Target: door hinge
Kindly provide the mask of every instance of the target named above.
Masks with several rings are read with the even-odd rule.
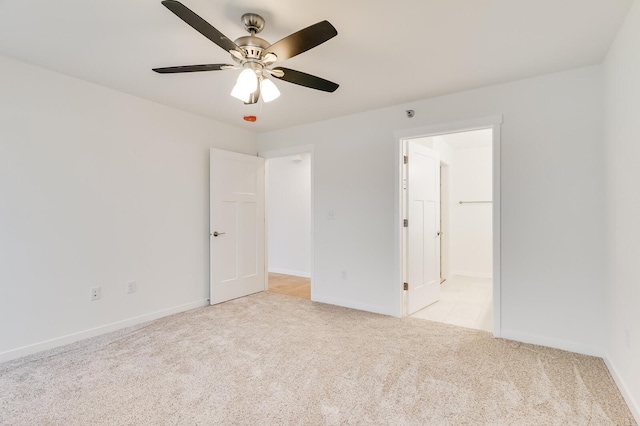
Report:
[[[406,282],[404,283],[403,284],[403,288],[406,292],[409,288],[408,287],[408,283]]]
[[[403,225],[404,227],[408,227],[408,219],[404,219],[403,221]]]
[[[408,164],[408,156],[406,155],[404,155],[403,159],[403,163],[406,164]]]

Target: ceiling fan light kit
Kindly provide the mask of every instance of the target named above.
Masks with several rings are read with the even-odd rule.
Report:
[[[270,80],[264,77],[263,77],[261,81],[260,85],[262,96],[263,101],[267,103],[273,101],[280,96],[280,92],[276,85]]]
[[[254,70],[250,68],[245,68],[240,74],[235,85],[232,90],[231,95],[236,98],[242,100],[246,103],[248,102],[251,95],[253,93],[258,89],[258,78]]]
[[[236,64],[216,64],[194,65],[154,68],[153,71],[162,74],[228,70],[242,70],[230,95],[248,104],[256,104],[261,97],[265,103],[272,101],[280,96],[280,91],[267,75],[291,83],[326,92],[333,92],[340,86],[336,83],[302,72],[281,67],[271,68],[274,63],[292,58],[325,42],[337,35],[336,29],[327,21],[322,21],[303,29],[272,44],[256,35],[264,29],[265,21],[261,16],[254,13],[247,13],[242,16],[243,27],[251,34],[232,41],[184,5],[176,0],[165,0],[161,3],[181,19],[221,48],[230,53],[232,59]]]

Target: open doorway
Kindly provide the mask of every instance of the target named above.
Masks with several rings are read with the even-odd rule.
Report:
[[[403,213],[409,225],[403,229],[403,276],[407,282],[405,294],[405,314],[424,319],[493,332],[495,323],[494,316],[495,285],[494,280],[494,253],[499,252],[494,245],[494,189],[494,127],[490,128],[403,139],[403,153],[430,152],[436,158],[437,176],[428,178],[427,187],[435,201],[430,204],[419,197],[415,188],[425,185],[411,168],[411,155],[405,163],[403,174]],[[434,286],[437,281],[437,292],[431,289],[431,298],[417,301],[421,286]],[[437,213],[416,218],[416,213],[427,209],[422,207],[437,208]],[[414,164],[414,169],[426,166]],[[436,249],[429,249],[429,245],[434,245]],[[416,220],[422,223],[415,227]],[[420,208],[412,207],[412,203]]]
[[[311,290],[312,260],[311,251],[312,244],[311,223],[311,153],[304,152],[290,155],[268,158],[266,164],[267,255],[267,291],[311,300]]]

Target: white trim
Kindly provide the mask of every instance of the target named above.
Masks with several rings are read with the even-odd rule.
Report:
[[[497,115],[455,122],[438,124],[429,126],[410,129],[405,129],[397,131],[394,134],[395,140],[420,137],[430,137],[453,133],[477,130],[485,129],[501,125],[503,122],[503,115]]]
[[[208,299],[204,299],[146,314],[94,328],[70,334],[63,336],[0,353],[0,363],[57,347],[65,345],[81,340],[104,334],[124,328],[143,323],[178,313],[209,305]]]
[[[310,156],[310,257],[310,271],[308,277],[310,278],[311,296],[311,301],[317,301],[315,296],[314,275],[315,254],[314,245],[315,224],[314,219],[314,190],[315,186],[314,171],[314,145],[301,145],[292,147],[280,149],[261,151],[257,153],[267,160],[273,158],[285,157],[291,155],[308,153]],[[265,226],[266,237],[265,240],[265,269],[268,269],[268,226]],[[265,190],[268,186],[268,161],[266,161],[265,174]],[[265,274],[265,290],[268,289],[268,274]],[[265,208],[265,220],[268,220],[268,216]],[[268,194],[266,194],[266,203],[268,203]]]
[[[302,271],[291,270],[278,268],[269,268],[267,272],[294,276],[301,277],[309,278],[311,277],[311,273],[310,272]]]
[[[493,155],[492,159],[493,169],[493,208],[492,215],[493,221],[492,228],[493,236],[492,234],[493,251],[492,255],[493,263],[493,309],[494,329],[493,333],[495,337],[502,337],[502,314],[501,257],[501,134],[502,116],[500,116],[500,120],[493,123],[492,128],[492,145]]]
[[[403,192],[402,184],[403,180],[404,140],[402,137],[397,136],[395,141],[396,143],[396,158],[394,159],[395,175],[395,191],[396,207],[394,210],[394,230],[396,242],[395,255],[396,275],[396,280],[394,284],[398,286],[398,290],[402,288],[404,269],[404,244],[403,235],[404,229],[402,224],[404,207]],[[397,309],[393,316],[400,317],[405,316],[406,295],[404,290],[393,293],[399,295],[394,304]]]
[[[388,305],[372,305],[364,303],[356,302],[352,300],[347,300],[338,298],[328,297],[323,297],[321,296],[316,298],[315,302],[323,303],[367,312],[385,315],[399,318],[400,316],[391,310],[390,310]]]
[[[610,373],[635,419],[638,424],[640,424],[640,403],[634,399],[629,391],[627,386],[625,382],[621,377],[614,365],[608,356],[604,356],[603,359]]]
[[[425,127],[399,130],[394,133],[396,144],[395,173],[395,190],[396,206],[394,218],[396,222],[394,226],[396,241],[396,273],[398,288],[396,303],[396,316],[404,316],[404,290],[402,290],[402,222],[402,186],[403,140],[420,137],[430,137],[439,135],[492,128],[493,142],[492,146],[493,152],[493,263],[493,312],[494,322],[493,333],[495,337],[502,337],[501,307],[501,237],[500,220],[501,204],[501,179],[500,175],[501,161],[501,127],[503,120],[502,114],[449,123],[443,123]]]
[[[521,333],[503,329],[501,338],[515,341],[525,343],[538,345],[562,350],[590,356],[603,357],[603,353],[601,348],[582,344],[569,341],[550,338],[543,336],[538,336]]]

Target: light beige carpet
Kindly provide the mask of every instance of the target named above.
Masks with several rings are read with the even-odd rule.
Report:
[[[396,319],[264,292],[213,307],[201,308],[0,365],[0,425],[210,425],[214,424],[281,425],[363,424],[422,425],[635,425],[631,415],[601,359],[492,338],[488,333],[411,318]]]

